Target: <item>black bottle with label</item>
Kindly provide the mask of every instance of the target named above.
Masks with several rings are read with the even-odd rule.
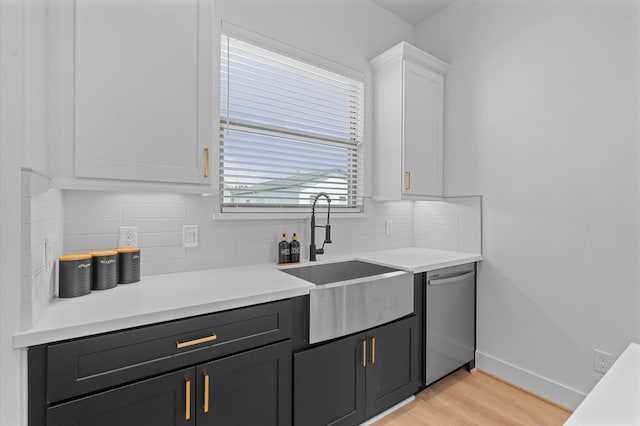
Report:
[[[289,263],[290,261],[290,249],[289,244],[287,241],[286,234],[282,234],[282,237],[280,242],[278,246],[278,263],[281,264]]]
[[[297,239],[296,233],[293,233],[292,240],[289,245],[290,245],[290,262],[295,263],[300,262],[300,244],[298,240]]]

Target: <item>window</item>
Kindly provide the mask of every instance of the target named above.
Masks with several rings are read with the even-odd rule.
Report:
[[[220,131],[220,190],[222,211],[252,211],[258,208],[308,208],[316,194],[323,191],[330,196],[332,210],[362,211],[362,136],[363,82],[310,64],[223,34],[221,46]]]

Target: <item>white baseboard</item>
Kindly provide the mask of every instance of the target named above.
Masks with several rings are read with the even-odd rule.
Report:
[[[556,403],[564,407],[574,410],[580,403],[585,398],[586,394],[556,382],[552,380],[517,366],[501,360],[476,350],[476,367],[488,373],[496,376],[506,381]]]
[[[415,396],[411,396],[395,405],[385,411],[370,419],[361,424],[360,426],[368,426],[381,419],[387,415],[393,412],[412,401],[415,400]]]

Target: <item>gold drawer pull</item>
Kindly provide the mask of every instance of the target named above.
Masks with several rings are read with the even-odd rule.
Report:
[[[375,358],[376,346],[376,342],[375,337],[371,337],[371,364],[375,364]]]
[[[209,411],[209,374],[205,374],[204,377],[204,408],[203,406],[204,413],[208,413]]]
[[[410,171],[406,171],[405,174],[405,190],[410,190],[411,188],[411,173]]]
[[[176,342],[176,348],[180,349],[181,348],[187,347],[204,343],[214,341],[218,338],[217,337],[215,333],[210,336],[185,342]]]
[[[366,344],[366,340],[363,339],[361,342],[362,342],[362,364],[361,362],[362,367],[366,367],[366,351],[367,353]]]
[[[191,407],[191,382],[188,378],[186,381],[185,387],[186,395],[185,402],[186,400],[185,409],[185,420],[190,420],[191,416],[190,405]]]
[[[209,148],[207,147],[208,148],[204,148],[204,177],[207,178],[209,177],[210,172],[209,161],[210,163],[209,154]]]

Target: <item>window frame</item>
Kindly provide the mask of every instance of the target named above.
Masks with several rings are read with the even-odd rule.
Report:
[[[359,84],[360,95],[358,128],[359,140],[353,145],[357,154],[355,175],[356,185],[347,187],[349,191],[355,190],[354,204],[345,206],[332,203],[331,207],[332,213],[345,213],[350,216],[354,214],[358,215],[364,213],[364,169],[365,165],[364,156],[364,122],[365,100],[364,73],[354,69],[319,56],[247,30],[222,20],[220,44],[226,35],[227,36],[297,61],[301,61],[310,66],[319,68],[355,81]],[[219,141],[218,150],[215,155],[220,168],[217,179],[219,212],[223,214],[246,213],[287,214],[291,215],[300,214],[306,215],[312,204],[291,205],[287,204],[256,204],[246,205],[225,203],[225,198],[222,166],[223,160],[223,143],[222,132],[225,115],[221,103],[223,97],[222,90],[222,59],[218,67],[219,74],[218,90],[220,90],[218,101],[219,113],[218,125],[220,129],[218,133]]]

